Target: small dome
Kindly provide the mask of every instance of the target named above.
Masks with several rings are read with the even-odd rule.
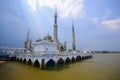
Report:
[[[49,33],[43,37],[43,40],[47,40],[52,41],[52,38],[49,34]]]

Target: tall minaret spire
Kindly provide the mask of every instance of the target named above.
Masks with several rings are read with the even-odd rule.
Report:
[[[72,21],[72,48],[74,52],[76,49],[76,43],[75,38],[74,25]]]
[[[55,12],[54,16],[55,20],[54,19],[55,22],[53,23],[57,24],[57,8],[55,8]]]
[[[28,52],[32,51],[31,48],[32,41],[31,40],[29,37],[29,34],[30,30],[28,28],[27,35],[26,39],[24,43],[25,53]]]
[[[54,21],[54,36],[53,34],[54,38],[54,42],[58,43],[57,44],[57,48],[59,51],[58,39],[57,26],[58,28],[57,19],[57,8],[55,8]]]

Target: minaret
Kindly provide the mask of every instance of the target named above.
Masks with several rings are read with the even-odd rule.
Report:
[[[29,37],[29,30],[28,28],[26,39],[24,43],[24,48],[27,49],[28,49],[28,45]]]
[[[54,41],[57,42],[57,26],[58,28],[57,19],[57,12],[55,8],[54,20]]]
[[[57,22],[57,9],[55,9],[54,20],[54,42],[58,43],[57,44],[57,49],[59,50],[58,40],[58,36],[56,35],[58,35],[57,30],[58,25]]]
[[[72,48],[74,52],[76,49],[76,45],[75,38],[74,25],[72,22]]]
[[[29,40],[29,28],[27,32],[26,42],[30,41]]]
[[[64,51],[68,50],[67,49],[67,43],[68,42],[64,41]]]
[[[25,50],[26,48],[25,53],[27,50],[31,50],[31,44],[32,42],[30,38],[29,40],[29,30],[28,28],[27,35],[24,45]]]

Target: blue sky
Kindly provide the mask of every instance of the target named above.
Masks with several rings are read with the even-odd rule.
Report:
[[[73,47],[71,45],[72,39],[72,22],[74,22],[76,37],[77,49],[80,50],[86,49],[97,50],[120,50],[120,4],[119,6],[120,0],[0,0],[0,46],[5,47],[23,47],[26,36],[27,30],[30,29],[30,37],[32,40],[34,44],[35,39],[42,38],[45,34],[49,33],[52,37],[53,33],[53,31],[54,15],[55,7],[57,7],[58,15],[58,37],[61,42],[66,41],[67,41],[67,46],[69,49]]]

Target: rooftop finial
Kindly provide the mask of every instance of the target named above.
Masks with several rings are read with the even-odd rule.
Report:
[[[57,8],[55,8],[55,16],[57,16]]]

